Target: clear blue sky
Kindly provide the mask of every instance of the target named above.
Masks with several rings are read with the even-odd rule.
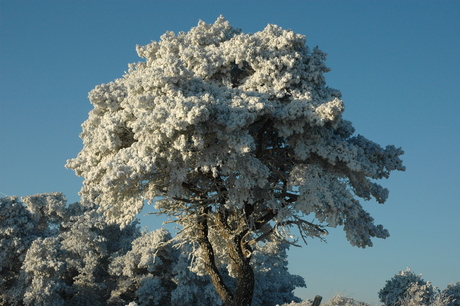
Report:
[[[122,76],[129,63],[139,61],[135,51],[135,44],[145,45],[167,31],[187,31],[201,19],[211,24],[222,13],[234,27],[242,28],[244,32],[256,32],[273,23],[306,35],[309,47],[318,46],[328,54],[327,64],[333,70],[325,76],[330,87],[341,89],[346,106],[345,118],[351,120],[359,133],[382,145],[392,144],[403,147],[406,172],[394,174],[382,184],[390,189],[390,198],[384,206],[371,202],[363,204],[377,221],[389,229],[391,237],[385,240],[376,240],[373,248],[360,249],[349,246],[341,229],[331,231],[327,244],[314,241],[300,249],[292,249],[289,256],[291,271],[304,277],[309,288],[296,291],[303,298],[312,298],[318,294],[327,299],[338,293],[378,305],[377,293],[395,273],[408,267],[441,288],[460,279],[460,128],[460,1],[157,1],[0,1],[0,193],[19,196],[56,191],[64,192],[71,202],[77,201],[81,180],[64,167],[66,160],[75,157],[83,145],[78,135],[91,107],[86,94],[96,85],[109,82]],[[141,218],[150,228],[161,227],[160,221],[151,216]]]

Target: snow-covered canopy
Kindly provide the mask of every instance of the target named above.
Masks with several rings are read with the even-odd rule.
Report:
[[[141,210],[146,200],[155,201],[162,212],[176,216],[184,227],[193,225],[193,213],[198,207],[209,206],[208,214],[224,209],[248,211],[248,204],[254,208],[247,223],[253,231],[267,231],[257,224],[270,217],[276,228],[286,225],[301,225],[308,235],[308,223],[298,221],[307,216],[326,226],[343,225],[350,243],[361,247],[372,245],[370,237],[387,238],[388,232],[381,226],[374,226],[372,217],[362,208],[357,198],[369,199],[373,197],[381,204],[387,199],[388,191],[375,183],[375,179],[387,178],[391,170],[405,170],[399,157],[403,152],[393,146],[383,148],[360,135],[355,136],[351,123],[342,119],[344,105],[339,91],[326,86],[323,74],[329,70],[324,63],[326,55],[317,48],[310,50],[306,45],[306,37],[272,24],[255,34],[246,34],[232,27],[222,16],[212,25],[201,21],[188,32],[163,34],[160,41],[137,47],[137,52],[145,61],[130,65],[129,71],[121,78],[107,84],[100,85],[90,92],[89,98],[94,107],[83,127],[82,137],[84,146],[77,158],[68,161],[67,166],[85,179],[80,195],[98,203],[112,221],[126,225]]]

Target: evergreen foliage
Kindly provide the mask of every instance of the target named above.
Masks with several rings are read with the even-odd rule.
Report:
[[[449,284],[441,293],[442,296],[448,298],[448,304],[445,306],[460,306],[460,281],[459,281],[454,284]]]
[[[94,107],[83,125],[82,139],[84,145],[77,157],[68,161],[67,166],[85,179],[80,193],[84,200],[95,202],[111,223],[128,225],[147,201],[154,202],[159,213],[171,216],[182,228],[179,239],[194,245],[193,256],[202,258],[199,267],[207,272],[224,304],[251,305],[256,281],[252,262],[259,243],[297,243],[290,231],[293,226],[298,230],[302,239],[327,235],[327,227],[342,226],[351,245],[361,247],[372,246],[372,238],[386,238],[390,234],[366,212],[358,199],[372,199],[384,204],[389,191],[378,184],[376,180],[388,178],[391,172],[405,170],[400,157],[404,151],[391,145],[384,148],[360,135],[355,135],[351,122],[342,119],[344,105],[339,91],[326,86],[324,74],[330,70],[325,64],[326,54],[316,48],[306,47],[306,37],[270,24],[260,32],[246,34],[232,26],[221,15],[213,25],[201,21],[188,32],[165,33],[159,42],[137,47],[138,55],[145,60],[129,66],[129,70],[122,78],[98,86],[90,92],[89,98]]]

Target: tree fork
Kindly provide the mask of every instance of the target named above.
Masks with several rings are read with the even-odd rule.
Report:
[[[211,208],[207,207],[205,208],[200,208],[200,212],[198,224],[198,242],[203,251],[203,258],[205,263],[205,267],[210,277],[215,288],[222,300],[226,305],[230,305],[231,301],[233,300],[233,296],[225,284],[216,266],[215,261],[215,257],[213,248],[211,243],[208,238],[208,229],[207,212]]]
[[[254,292],[255,281],[253,269],[250,265],[251,255],[251,248],[248,241],[245,241],[249,231],[245,219],[242,219],[237,228],[233,230],[229,228],[224,215],[220,213],[217,216],[216,221],[220,229],[219,231],[222,237],[226,240],[228,253],[233,267],[236,273],[237,284],[231,301],[223,302],[227,306],[251,306]],[[248,206],[246,212],[247,213],[252,214]]]

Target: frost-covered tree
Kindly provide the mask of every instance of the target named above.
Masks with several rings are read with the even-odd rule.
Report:
[[[23,268],[23,264],[27,257],[28,251],[34,244],[37,239],[44,239],[54,235],[58,232],[60,224],[66,216],[65,208],[66,204],[65,197],[60,193],[48,193],[19,198],[17,197],[8,197],[0,198],[0,290],[0,305],[8,304],[12,305],[20,303],[23,297],[23,281],[20,277]]]
[[[0,261],[1,265],[0,276],[0,305],[105,305],[117,282],[109,272],[108,265],[115,258],[124,254],[130,250],[132,241],[142,234],[134,221],[122,230],[116,225],[111,225],[106,222],[104,216],[97,212],[94,204],[79,202],[68,205],[63,193],[48,193],[19,198],[15,197],[0,198]]]
[[[460,281],[459,281],[454,284],[450,284],[441,292],[441,296],[445,298],[449,302],[445,305],[448,306],[460,306]]]
[[[61,240],[56,237],[49,237],[45,238],[39,238],[34,241],[27,253],[24,263],[23,271],[25,275],[24,286],[24,292],[23,303],[26,305],[38,305],[42,306],[51,305],[64,305],[64,294],[67,290],[68,286],[65,281],[66,277],[67,263],[65,257],[65,252],[61,246]]]
[[[16,304],[16,297],[19,297],[14,288],[18,286],[19,276],[23,262],[25,258],[27,251],[32,243],[37,237],[37,221],[18,197],[2,197],[0,200],[0,305]]]
[[[139,305],[220,305],[221,301],[210,279],[194,258],[196,248],[184,241],[178,241],[173,245],[170,233],[164,229],[141,233],[135,223],[121,229],[116,225],[107,224],[104,216],[97,212],[95,204],[78,202],[68,205],[62,193],[49,193],[20,198],[14,197],[0,198],[1,268],[0,305],[125,305],[132,301]],[[254,254],[253,266],[257,277],[254,305],[270,305],[298,299],[292,294],[295,287],[304,285],[302,278],[287,273],[286,245],[279,246],[273,243],[263,245],[259,245]],[[220,272],[225,273],[225,260],[221,260]]]
[[[109,272],[109,265],[113,259],[124,254],[130,250],[132,241],[141,235],[136,222],[130,224],[123,229],[107,223],[104,216],[97,212],[93,203],[74,203],[69,208],[71,215],[67,222],[63,223],[60,234],[58,236],[61,240],[62,250],[66,252],[65,258],[67,266],[65,277],[71,286],[67,293],[67,302],[76,305],[105,305],[117,282],[117,278],[112,276]]]
[[[116,277],[117,281],[117,287],[112,291],[109,304],[119,304],[124,305],[132,301],[137,301],[137,305],[169,305],[171,300],[171,292],[177,287],[173,280],[173,268],[178,260],[179,251],[167,243],[171,238],[171,234],[163,228],[143,235],[132,242],[132,249],[125,254],[114,259],[110,265],[110,274]]]
[[[84,199],[97,203],[113,223],[128,224],[141,209],[146,201],[155,201],[158,212],[174,217],[182,227],[181,239],[196,242],[200,248],[198,253],[219,295],[225,304],[251,305],[254,288],[254,273],[251,264],[255,247],[259,242],[289,240],[289,229],[296,226],[302,238],[323,236],[327,227],[343,226],[347,238],[352,245],[360,247],[372,246],[371,237],[386,238],[390,234],[380,225],[375,225],[374,220],[363,208],[358,199],[368,200],[374,198],[380,203],[385,202],[389,192],[374,181],[388,177],[392,170],[405,170],[399,157],[404,151],[393,146],[382,147],[360,135],[355,135],[351,122],[341,119],[344,108],[340,92],[326,86],[323,74],[329,70],[324,63],[326,55],[317,48],[309,50],[304,36],[271,24],[255,34],[246,34],[231,26],[222,16],[212,25],[201,21],[188,32],[164,34],[159,42],[137,47],[137,53],[146,60],[130,66],[123,78],[96,87],[88,96],[94,107],[83,126],[82,138],[84,146],[76,158],[68,161],[67,166],[85,179],[80,193]],[[236,281],[235,286],[227,282],[216,261],[216,253],[228,253],[227,266]]]
[[[175,283],[178,285],[172,292],[171,299],[171,305],[183,306],[190,305],[214,305],[218,306],[222,305],[222,301],[216,291],[209,276],[203,273],[203,269],[198,269],[196,264],[197,260],[194,256],[195,253],[192,244],[188,243],[178,243],[177,246],[180,252],[178,259],[173,271]],[[221,273],[225,273],[225,271],[220,270]],[[228,276],[224,274],[223,277]]]
[[[436,288],[432,286],[430,282],[425,281],[420,277],[423,275],[417,275],[408,268],[404,271],[401,271],[391,279],[387,281],[384,287],[379,291],[378,295],[381,302],[388,306],[417,305],[429,305],[432,300],[434,299],[437,294]]]
[[[255,288],[253,298],[253,305],[268,306],[273,305],[281,305],[287,302],[300,302],[300,299],[293,294],[294,290],[299,287],[306,287],[305,281],[301,276],[290,274],[288,270],[287,251],[290,245],[286,243],[269,242],[264,244],[259,244],[255,246],[251,263],[254,270],[255,278]]]
[[[437,287],[433,287],[431,283],[423,280],[421,277],[423,275],[417,275],[408,268],[404,271],[401,271],[391,279],[386,282],[385,287],[378,292],[380,300],[386,305],[391,306],[418,306],[422,305],[429,306],[453,306],[460,305],[460,281],[454,284],[449,284],[444,290],[440,291]]]
[[[62,221],[64,221],[68,216],[68,212],[66,209],[67,201],[63,193],[53,192],[22,197],[21,199],[24,204],[31,213],[33,217],[36,221],[38,226],[37,230],[46,236],[50,236],[58,231]]]

